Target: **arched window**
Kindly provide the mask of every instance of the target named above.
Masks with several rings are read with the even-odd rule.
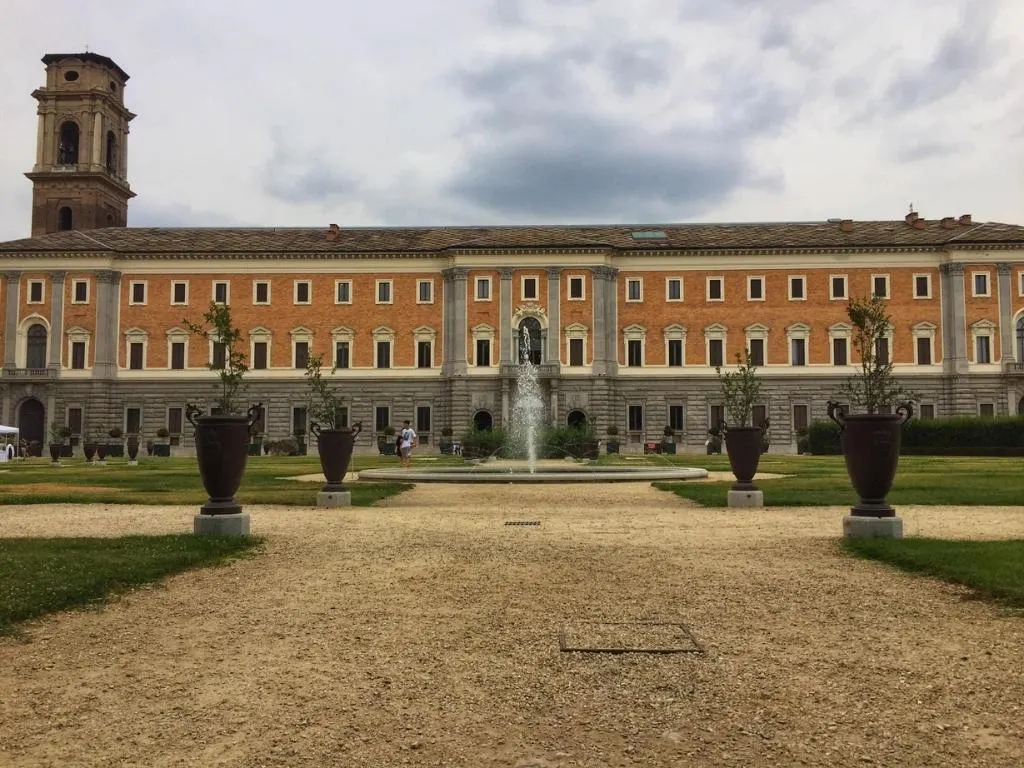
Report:
[[[1018,319],[1016,326],[1016,362],[1024,362],[1024,315]]]
[[[117,169],[117,151],[116,138],[113,131],[108,131],[106,141],[106,166],[109,173],[114,174]]]
[[[571,428],[580,429],[585,429],[587,425],[587,418],[585,413],[580,410],[571,410],[567,416],[567,426]]]
[[[73,229],[73,213],[71,208],[67,206],[59,208],[58,215],[58,229],[61,231],[65,231]]]
[[[521,322],[519,326],[518,340],[519,352],[518,358],[520,362],[528,361],[534,365],[540,365],[542,357],[541,328],[539,320],[533,317],[526,317]]]
[[[77,164],[78,160],[79,144],[79,129],[76,123],[72,121],[67,121],[61,125],[58,144],[57,161],[58,165],[70,165]]]
[[[473,419],[475,429],[479,431],[491,431],[493,424],[493,419],[491,413],[485,410],[480,410],[474,414]]]
[[[47,340],[47,329],[41,324],[37,323],[32,325],[28,328],[27,335],[26,367],[30,369],[42,369],[46,367]]]

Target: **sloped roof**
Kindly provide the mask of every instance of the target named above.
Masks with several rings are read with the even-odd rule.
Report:
[[[0,243],[0,253],[105,252],[130,256],[291,254],[434,253],[457,249],[522,249],[607,248],[626,251],[767,249],[834,249],[884,247],[935,247],[945,245],[1024,244],[1024,226],[999,223],[958,223],[949,229],[936,220],[928,220],[918,229],[902,221],[853,221],[845,232],[838,222],[805,222],[627,225],[350,228],[108,228],[85,231],[68,231]],[[634,237],[633,232],[664,232],[665,237]]]

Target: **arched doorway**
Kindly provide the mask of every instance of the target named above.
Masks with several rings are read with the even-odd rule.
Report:
[[[567,426],[571,428],[580,429],[585,429],[587,425],[587,418],[585,413],[580,410],[571,410],[567,416]]]
[[[485,410],[482,410],[475,413],[473,417],[474,428],[479,431],[490,431],[493,426],[493,419],[491,413]]]
[[[1024,314],[1016,321],[1016,362],[1024,362]]]
[[[18,426],[20,430],[20,438],[26,441],[30,446],[30,455],[42,456],[42,448],[45,437],[45,413],[43,404],[36,398],[28,398],[21,403],[18,410]],[[35,448],[31,447],[35,442]]]
[[[1017,408],[1017,415],[1024,415],[1024,396],[1018,401]]]
[[[41,369],[46,368],[47,338],[47,330],[41,323],[34,323],[27,329],[26,364],[26,368],[33,369]]]
[[[527,358],[532,365],[539,365],[542,359],[541,326],[539,320],[533,317],[526,317],[520,322],[517,337],[519,353],[518,358],[520,362]]]

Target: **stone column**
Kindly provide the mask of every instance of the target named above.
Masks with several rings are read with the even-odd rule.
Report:
[[[942,319],[943,365],[943,373],[955,375],[967,373],[967,361],[965,353],[966,319],[964,281],[964,263],[947,263],[940,266],[942,307],[941,312]]]
[[[93,165],[100,165],[103,160],[103,146],[102,115],[98,110],[94,116],[93,126],[92,157],[91,161]]]
[[[96,273],[97,288],[96,303],[97,308],[93,378],[116,378],[117,370],[118,334],[121,272],[109,270],[103,270]]]
[[[19,302],[19,290],[21,275],[21,271],[8,271],[4,274],[6,281],[6,297],[4,341],[5,346],[4,361],[4,369],[16,369],[16,360]]]
[[[64,291],[66,272],[52,272],[51,276],[52,280],[52,292],[50,326],[49,351],[47,367],[56,371],[58,376],[61,365],[63,340],[64,336],[63,325]]]
[[[510,383],[508,377],[503,377],[501,384],[501,391],[502,403],[501,408],[502,428],[508,428],[510,421]]]
[[[606,374],[616,375],[618,366],[618,350],[617,305],[618,301],[617,284],[618,269],[613,268],[606,268],[605,295],[605,321],[606,355]]]
[[[452,270],[446,269],[442,271],[442,280],[442,343],[443,347],[442,364],[442,375],[447,376],[451,374],[451,362],[453,358],[454,338],[454,286]]]
[[[44,140],[43,165],[55,165],[57,158],[57,143],[58,139],[55,129],[55,115],[52,109],[47,109],[43,117],[44,129]]]
[[[450,268],[443,271],[445,283],[445,328],[447,332],[445,343],[447,366],[446,375],[455,376],[463,376],[467,374],[467,281],[469,269],[463,268]]]
[[[1012,264],[1003,262],[997,264],[1000,340],[1000,361],[1012,361],[1016,359],[1016,350],[1014,340],[1012,285]],[[1010,414],[1014,413],[1016,409],[1011,409]]]
[[[605,287],[608,269],[604,267],[597,267],[592,270],[593,281],[592,286],[592,314],[593,320],[590,334],[593,360],[592,369],[594,374],[599,376],[607,373],[606,329]]]
[[[548,335],[545,347],[545,362],[552,364],[560,364],[560,301],[561,297],[560,290],[560,279],[561,267],[549,266],[547,270],[548,278],[548,306],[547,310],[548,318]]]
[[[514,270],[510,268],[501,268],[500,273],[500,318],[499,339],[500,349],[498,364],[516,364],[514,343],[515,332],[512,328],[512,310],[513,302],[512,279]]]
[[[557,426],[560,425],[559,420],[559,395],[558,380],[553,378],[550,382],[550,410],[549,423]]]

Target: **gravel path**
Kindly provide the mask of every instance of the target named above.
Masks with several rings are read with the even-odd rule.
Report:
[[[227,566],[190,572],[132,593],[101,609],[65,613],[28,625],[29,643],[0,638],[0,766],[530,766],[1009,766],[1024,763],[1024,681],[1018,672],[1024,648],[1024,619],[965,596],[964,590],[837,554],[842,509],[704,510],[642,484],[538,487],[420,486],[375,508],[348,511],[252,507],[254,531],[269,537],[264,555]],[[6,508],[0,517],[0,536],[108,534],[191,530],[192,508],[53,507]],[[704,654],[620,655],[566,654],[557,648],[560,628],[580,632],[584,621],[684,621],[704,647]],[[968,537],[1024,537],[1024,508],[902,508],[907,534]],[[503,525],[506,520],[541,520],[540,527]]]

